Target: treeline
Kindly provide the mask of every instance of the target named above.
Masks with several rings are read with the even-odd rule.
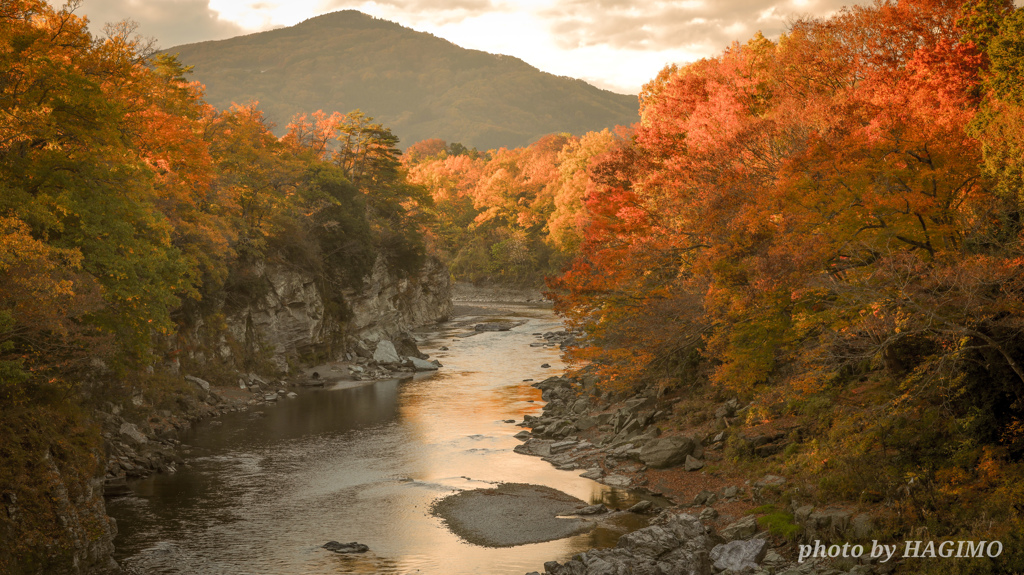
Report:
[[[622,139],[606,133],[574,138],[553,135],[525,149],[493,151],[483,159],[424,149],[409,173],[433,191],[440,224],[435,241],[449,254],[456,274],[524,277],[504,248],[515,237],[544,273],[571,257],[571,265],[549,282],[558,310],[588,334],[589,345],[572,352],[575,360],[597,364],[607,388],[628,393],[644,388],[678,394],[680,401],[737,396],[752,403],[745,425],[795,422],[804,429],[790,449],[767,464],[815,485],[822,502],[842,500],[882,505],[900,528],[926,528],[933,533],[1021,542],[1024,489],[1024,186],[1024,10],[1004,0],[901,0],[845,9],[830,19],[801,19],[776,42],[758,35],[714,58],[664,69],[640,94],[641,121]],[[1024,557],[1015,551],[991,567],[1000,573],[1021,570]],[[731,453],[738,463],[748,455],[737,442]]]
[[[430,224],[427,239],[430,249],[446,260],[455,279],[466,281],[542,286],[545,277],[558,274],[580,247],[586,221],[583,200],[593,189],[594,181],[587,175],[622,138],[606,130],[578,137],[567,134],[549,135],[524,148],[504,148],[482,152],[438,139],[421,141],[409,147],[403,157],[411,184],[423,187],[430,195]]]
[[[105,37],[92,37],[72,3],[59,10],[39,0],[13,0],[0,3],[0,459],[0,483],[9,512],[0,520],[0,533],[9,544],[0,554],[0,572],[33,565],[56,567],[73,552],[53,509],[55,472],[69,485],[84,488],[101,468],[99,434],[90,420],[90,409],[108,400],[116,404],[160,378],[162,364],[182,352],[180,334],[199,321],[210,330],[223,329],[225,315],[263,296],[260,269],[268,265],[286,266],[316,280],[330,315],[345,321],[344,290],[358,287],[379,257],[400,272],[415,272],[424,257],[418,189],[405,183],[395,139],[389,130],[358,113],[297,117],[283,139],[275,136],[254,103],[220,111],[203,102],[203,86],[186,80],[188,70],[173,57],[155,54],[124,25],[109,27]]]
[[[401,269],[414,270],[424,254],[415,213],[418,189],[406,184],[398,163],[397,137],[360,113],[296,117],[284,139],[275,137],[254,103],[220,112],[202,101],[202,86],[186,80],[187,69],[169,55],[152,56],[124,25],[109,30],[106,38],[91,38],[82,18],[39,2],[5,2],[2,24],[4,80],[0,94],[4,119],[0,129],[0,223],[4,231],[0,245],[0,310],[5,400],[11,400],[46,381],[60,379],[101,359],[125,366],[151,363],[160,337],[171,335],[187,316],[212,311],[211,304],[246,294],[246,269],[267,260],[303,269],[320,278],[324,292],[339,299],[342,288],[356,286],[381,252]]]

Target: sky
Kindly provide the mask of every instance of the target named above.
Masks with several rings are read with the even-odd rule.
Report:
[[[667,64],[688,62],[719,53],[734,40],[746,41],[760,30],[768,38],[777,38],[794,16],[828,16],[852,1],[844,0],[388,0],[84,0],[75,13],[89,17],[93,33],[100,33],[105,23],[129,19],[137,22],[139,35],[154,39],[160,49],[201,41],[221,39],[291,25],[318,15],[342,9],[354,9],[444,38],[462,47],[515,56],[548,73],[582,79],[594,85],[620,93],[635,94]]]

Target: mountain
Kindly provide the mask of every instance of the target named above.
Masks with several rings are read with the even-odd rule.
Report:
[[[222,40],[183,45],[166,50],[194,69],[193,78],[207,85],[207,102],[222,108],[256,100],[268,118],[277,124],[274,132],[281,134],[294,114],[319,110],[349,112],[357,108],[393,130],[405,146],[427,138],[438,138],[482,149],[527,145],[545,134],[560,132],[582,133],[637,121],[637,97],[602,90],[580,80],[544,73],[517,58],[461,48],[449,41],[356,11],[346,10],[319,16],[290,27]]]

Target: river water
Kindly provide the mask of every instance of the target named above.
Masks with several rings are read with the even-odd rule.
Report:
[[[185,468],[172,475],[157,475],[132,483],[134,495],[108,501],[108,512],[118,521],[117,558],[130,574],[329,574],[390,573],[522,575],[553,559],[561,561],[589,548],[614,545],[619,533],[603,528],[561,540],[508,548],[486,548],[463,541],[429,512],[433,501],[456,491],[512,482],[548,485],[592,503],[603,502],[620,507],[635,501],[631,495],[577,476],[581,471],[559,471],[540,459],[513,453],[519,428],[504,421],[540,413],[540,392],[523,379],[539,380],[562,371],[558,349],[529,347],[538,340],[534,333],[562,329],[556,317],[545,307],[502,303],[461,309],[461,314],[426,337],[420,348],[445,365],[440,371],[402,380],[382,381],[366,385],[340,384],[322,389],[301,390],[298,398],[223,416],[217,422],[202,422],[182,441],[190,447]],[[527,320],[525,324],[506,332],[484,332],[466,338],[474,322],[500,318]],[[366,543],[371,551],[361,555],[338,555],[319,547],[329,540]]]

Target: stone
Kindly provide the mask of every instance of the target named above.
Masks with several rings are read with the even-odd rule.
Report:
[[[707,490],[703,490],[697,494],[694,499],[694,505],[700,506],[701,505],[710,505],[717,500],[717,496],[714,492]]]
[[[570,440],[566,440],[553,443],[550,447],[550,453],[555,454],[570,450],[578,445],[578,441]]]
[[[629,487],[631,484],[631,479],[623,475],[614,474],[612,475],[608,475],[604,477],[603,482],[607,485],[614,487]]]
[[[601,504],[597,504],[581,508],[574,513],[577,515],[594,515],[607,513],[608,509],[605,505]]]
[[[739,488],[735,486],[728,486],[723,491],[723,498],[729,498],[736,497],[739,492]]]
[[[415,371],[436,371],[439,367],[432,362],[412,356],[408,356],[408,360]]]
[[[716,570],[729,570],[740,572],[746,569],[758,569],[758,565],[764,557],[768,548],[768,542],[764,539],[751,539],[743,541],[733,541],[715,546],[711,551],[710,556]]]
[[[603,476],[603,472],[601,468],[595,467],[587,469],[584,473],[580,474],[580,477],[595,480],[599,479]]]
[[[814,505],[802,505],[804,506],[797,507],[794,512],[794,516],[796,523],[801,524],[807,521],[814,510]]]
[[[542,368],[549,368],[551,367],[550,364],[546,363],[545,363],[540,366]]]
[[[285,395],[290,399],[294,399],[298,397],[298,394],[294,392],[289,392]]]
[[[866,540],[870,538],[874,529],[874,525],[871,516],[865,513],[858,514],[853,517],[850,524],[852,535],[854,538],[859,539]]]
[[[640,459],[646,466],[658,468],[664,468],[684,462],[686,457],[692,453],[694,446],[692,439],[685,437],[667,437],[652,440],[645,444],[641,450]]]
[[[364,553],[369,550],[368,546],[356,542],[352,542],[343,544],[336,541],[330,541],[321,547],[323,548],[338,553]]]
[[[269,402],[273,402],[277,401],[279,397],[277,393],[269,393],[264,395],[264,400]]]
[[[827,509],[817,510],[810,514],[807,521],[809,530],[815,534],[819,534],[823,531],[832,534],[840,534],[846,531],[849,526],[852,513],[846,510],[829,508]]]
[[[718,512],[712,507],[707,507],[701,511],[698,518],[702,521],[710,521],[718,517]]]
[[[141,432],[135,424],[125,422],[121,425],[119,430],[120,434],[125,436],[137,444],[144,444],[148,442],[147,436]]]
[[[414,357],[423,360],[428,359],[428,355],[421,352],[418,348],[415,338],[410,334],[406,332],[400,334],[391,340],[399,356]]]
[[[754,484],[755,487],[781,486],[781,485],[785,484],[786,480],[784,477],[773,475],[766,475],[756,482]]]
[[[397,352],[393,343],[387,340],[382,340],[377,343],[376,349],[373,354],[373,360],[380,364],[396,364],[401,362],[401,359]]]
[[[580,431],[585,431],[594,427],[598,425],[598,419],[594,417],[585,416],[577,420],[575,424],[576,429]]]
[[[749,515],[721,529],[719,533],[722,537],[730,541],[748,539],[756,533],[757,529],[756,516]]]
[[[650,511],[653,507],[653,503],[648,500],[642,500],[633,505],[629,507],[627,511],[638,514],[644,514]]]
[[[532,434],[528,431],[524,430],[515,434],[513,437],[522,441],[524,441],[530,438]]]
[[[684,468],[687,471],[696,471],[704,467],[704,462],[688,454],[685,459]]]
[[[210,383],[200,378],[189,375],[184,378],[193,383],[205,392],[210,392]]]

